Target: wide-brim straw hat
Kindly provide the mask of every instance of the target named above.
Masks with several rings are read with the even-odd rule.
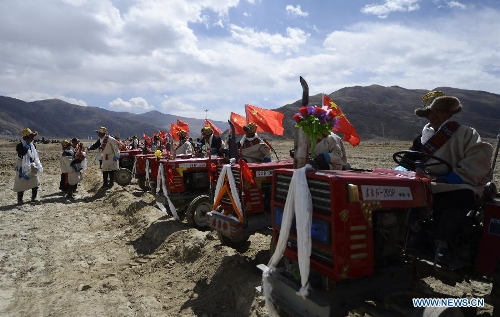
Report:
[[[253,123],[248,123],[247,125],[243,127],[243,130],[248,133],[248,132],[253,133],[255,133],[257,130],[257,126],[258,128],[257,124]]]
[[[204,126],[201,131],[202,134],[205,135],[211,135],[213,132],[212,128],[209,126]]]
[[[22,137],[32,136],[36,136],[38,133],[37,131],[33,131],[29,128],[26,128],[21,131]]]
[[[106,127],[102,126],[98,129],[94,131],[100,134],[106,134],[107,132],[107,131]]]
[[[177,133],[178,137],[185,137],[187,136],[187,132],[184,130],[179,130]]]
[[[64,140],[60,141],[60,142],[62,146],[62,147],[66,147],[71,145],[71,143],[67,140]]]

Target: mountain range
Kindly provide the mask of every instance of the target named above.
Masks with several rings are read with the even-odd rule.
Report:
[[[154,111],[138,114],[111,111],[96,107],[75,105],[56,99],[28,102],[0,95],[0,138],[19,138],[21,129],[28,127],[39,132],[39,136],[48,139],[58,139],[76,137],[83,139],[96,136],[94,130],[104,125],[112,135],[119,134],[124,138],[134,135],[142,137],[143,133],[150,135],[160,130],[169,131],[171,122],[175,122],[179,119],[189,124],[192,138],[197,138],[205,119],[186,118]],[[413,111],[421,106],[421,98],[429,90],[419,89],[407,89],[396,86],[387,87],[378,85],[345,87],[328,95],[340,107],[347,118],[354,126],[362,140],[374,139],[411,140],[420,132],[427,120],[416,116]],[[482,91],[467,90],[447,87],[437,87],[432,90],[441,90],[447,94],[459,98],[464,109],[453,117],[459,123],[474,127],[483,138],[496,138],[500,130],[500,95]],[[267,139],[293,138],[295,124],[293,116],[301,106],[301,99],[273,110],[281,112],[285,115],[283,122],[285,132],[283,137],[264,134]],[[322,94],[310,96],[309,104],[321,104]],[[211,120],[218,128],[225,129],[229,127],[228,122]]]

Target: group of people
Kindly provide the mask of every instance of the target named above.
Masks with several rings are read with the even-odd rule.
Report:
[[[432,179],[433,183],[434,209],[432,216],[436,227],[435,236],[436,260],[449,258],[453,242],[468,212],[474,207],[481,196],[485,185],[493,179],[491,164],[493,149],[491,145],[483,141],[475,129],[458,123],[451,119],[453,115],[461,111],[463,107],[459,99],[439,91],[432,91],[423,96],[421,107],[415,110],[417,116],[428,120],[421,133],[414,141],[410,149],[443,159],[451,165],[451,170]],[[16,173],[13,190],[17,193],[18,204],[22,204],[24,191],[31,189],[31,200],[36,202],[39,183],[38,176],[43,170],[33,139],[38,134],[27,128],[21,131],[22,138],[16,147],[18,158],[16,166]],[[99,138],[88,150],[98,150],[103,179],[102,188],[109,188],[113,186],[115,171],[119,169],[120,146],[120,140],[109,135],[105,127],[95,130]],[[346,152],[341,138],[332,132],[318,139],[313,155],[319,169],[344,170],[348,165]],[[72,198],[81,177],[81,170],[84,166],[84,152],[77,150],[78,140],[74,139],[74,142],[62,141],[63,153],[61,157],[61,188],[66,190],[68,196]],[[263,163],[271,161],[271,148],[257,134],[257,125],[249,122],[244,128],[245,134],[237,144],[242,157],[248,163]],[[211,127],[205,125],[200,132],[202,136],[198,144],[204,152],[219,155],[223,149],[223,142],[220,137],[214,134]],[[175,155],[193,153],[193,145],[188,139],[186,131],[178,131],[179,145],[173,150]],[[137,148],[140,144],[134,135],[131,142],[131,148]],[[439,171],[443,167],[433,167]]]

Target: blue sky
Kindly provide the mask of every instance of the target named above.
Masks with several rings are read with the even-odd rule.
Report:
[[[244,115],[244,104],[250,103],[262,108],[274,109],[301,98],[300,75],[308,81],[311,94],[330,93],[347,86],[395,85],[410,89],[432,89],[441,85],[500,94],[500,0],[453,1],[439,0],[322,1],[316,0],[285,1],[277,0],[57,0],[1,0],[0,5],[0,94],[28,101],[57,98],[79,105],[100,107],[114,111],[141,113],[154,110],[179,116],[227,121],[231,111]]]

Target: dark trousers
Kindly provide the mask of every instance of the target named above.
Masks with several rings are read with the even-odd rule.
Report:
[[[61,173],[61,177],[59,189],[64,192],[66,192],[68,189],[69,184],[68,183],[68,173]]]
[[[36,199],[38,190],[38,187],[33,187],[31,191],[32,191],[31,200],[34,201]],[[24,193],[25,192],[21,191],[17,193],[17,198],[18,202],[22,202],[23,200]]]
[[[114,183],[115,171],[104,171],[102,172],[103,178],[103,187],[109,187],[113,186]]]
[[[473,191],[468,189],[462,189],[453,191],[433,194],[434,201],[433,216],[436,231],[435,232],[435,240],[446,241],[451,247],[455,239],[460,230],[461,226],[469,211],[475,207],[476,201],[476,197]]]

